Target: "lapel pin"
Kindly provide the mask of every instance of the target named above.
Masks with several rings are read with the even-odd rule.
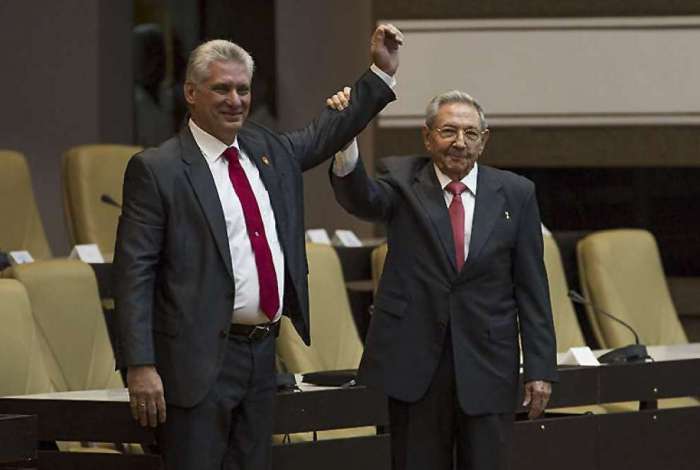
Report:
[[[261,158],[262,162],[266,165],[269,166],[271,162],[270,162],[269,158],[265,155],[264,154]]]
[[[504,212],[506,219],[510,220],[508,219],[510,219],[510,215],[509,211],[505,211],[505,214]]]

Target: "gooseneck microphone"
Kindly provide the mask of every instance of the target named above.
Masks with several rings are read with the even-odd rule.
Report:
[[[604,363],[625,363],[644,362],[647,358],[652,359],[648,354],[646,346],[640,343],[638,335],[634,328],[627,323],[613,315],[603,310],[594,304],[585,297],[573,289],[568,292],[569,298],[575,303],[588,306],[598,315],[603,315],[622,325],[632,333],[635,339],[635,344],[630,345],[614,349],[598,358],[599,362]]]
[[[120,209],[123,207],[110,196],[107,194],[102,194],[100,197],[100,201],[104,203]]]

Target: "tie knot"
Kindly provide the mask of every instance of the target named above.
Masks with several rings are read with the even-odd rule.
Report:
[[[464,183],[457,181],[452,181],[446,186],[446,190],[449,192],[454,196],[458,196],[462,194],[467,188],[467,187]]]
[[[232,146],[226,149],[222,154],[223,158],[227,160],[229,164],[239,164],[239,152],[237,148]]]

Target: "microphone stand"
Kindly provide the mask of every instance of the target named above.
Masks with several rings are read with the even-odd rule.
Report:
[[[598,358],[599,363],[634,363],[645,362],[646,359],[652,359],[648,354],[646,346],[640,343],[638,334],[629,324],[596,306],[581,294],[572,289],[568,293],[569,298],[575,303],[589,306],[596,314],[606,316],[625,327],[634,335],[635,343],[630,345],[614,349]]]

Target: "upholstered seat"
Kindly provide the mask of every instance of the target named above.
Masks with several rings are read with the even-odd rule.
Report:
[[[0,232],[0,251],[28,250],[34,259],[43,259],[50,258],[51,254],[35,199],[28,165],[23,155],[17,152],[6,150],[0,150],[0,213],[3,219],[2,228]]]
[[[15,266],[5,273],[22,283],[27,292],[42,354],[53,390],[58,391],[69,391],[124,387],[121,378],[115,370],[115,362],[101,306],[94,274],[90,266],[77,260],[57,259]]]
[[[40,348],[38,336],[32,316],[28,295],[23,285],[16,280],[8,279],[0,279],[0,325],[0,344],[2,344],[2,353],[0,357],[0,396],[53,392]]]
[[[311,330],[311,346],[307,347],[299,337],[288,318],[283,317],[277,345],[278,362],[285,371],[293,373],[302,373],[331,370],[356,369],[359,365],[363,349],[352,315],[339,259],[334,249],[328,245],[306,244],[308,258]],[[325,439],[354,437],[375,434],[375,427],[356,428],[322,431],[318,431],[318,438]],[[292,441],[311,440],[311,433],[293,434]]]
[[[646,230],[634,229],[621,229],[596,232],[585,237],[577,244],[577,251],[580,277],[584,294],[597,308],[614,315],[629,324],[637,331],[641,343],[648,345],[666,345],[687,343],[687,339],[670,296],[657,244],[652,234]],[[616,322],[596,313],[593,308],[587,306],[587,314],[597,340],[604,348],[616,348],[634,343],[634,338],[631,332]],[[695,398],[677,398],[659,401],[659,407],[693,406],[700,403]]]
[[[121,212],[119,208],[102,201],[102,196],[106,195],[119,204],[121,204],[123,179],[126,167],[130,157],[143,149],[133,146],[101,144],[103,145],[84,145],[71,148],[64,154],[62,168],[64,206],[67,225],[74,244],[97,244],[104,255],[109,259],[113,256],[118,218]]]

